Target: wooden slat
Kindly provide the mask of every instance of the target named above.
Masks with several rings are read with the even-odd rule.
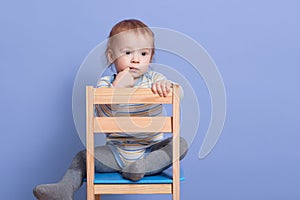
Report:
[[[139,89],[131,88],[97,88],[95,89],[94,104],[137,104],[141,103],[146,104],[171,104],[172,102],[172,93],[171,91],[167,97],[160,97],[159,95],[155,94],[150,90],[152,89],[144,88],[137,88]]]
[[[94,146],[93,121],[94,123],[93,118],[94,114],[93,109],[93,98],[94,88],[90,86],[87,86],[86,89],[86,150],[87,148],[86,155],[86,159],[87,179],[87,199],[90,200],[94,200],[95,196],[94,195],[94,167]]]
[[[94,132],[112,133],[115,132],[128,132],[132,133],[137,132],[172,132],[172,128],[171,117],[97,117],[95,118],[94,119]]]
[[[95,194],[171,194],[172,192],[172,184],[98,184],[94,186],[95,192]]]
[[[179,145],[180,139],[180,112],[180,107],[179,109],[180,103],[180,89],[178,85],[174,85],[173,88],[173,124],[172,122],[173,128],[173,136],[172,134],[173,140],[173,185],[172,190],[173,196],[173,200],[180,200],[180,172],[179,167],[180,169],[179,153],[180,143]]]

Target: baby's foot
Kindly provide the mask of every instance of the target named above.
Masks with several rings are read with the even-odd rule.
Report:
[[[130,164],[126,166],[122,169],[122,176],[127,179],[129,179],[133,181],[137,181],[143,178],[145,174],[145,162],[144,164],[143,159],[139,160],[138,160],[133,163]]]
[[[33,190],[33,192],[35,196],[38,200],[72,200],[73,198],[72,199],[73,194],[72,193],[65,185],[60,183],[55,183],[57,184],[48,184],[40,185],[36,186]]]

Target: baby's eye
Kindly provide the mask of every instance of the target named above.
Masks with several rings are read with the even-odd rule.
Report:
[[[125,55],[130,55],[131,53],[131,51],[125,51],[125,53],[124,51]]]
[[[141,55],[144,56],[148,55],[148,52],[142,52]]]

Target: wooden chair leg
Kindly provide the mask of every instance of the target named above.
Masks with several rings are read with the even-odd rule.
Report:
[[[100,194],[96,194],[95,196],[95,200],[100,200]]]

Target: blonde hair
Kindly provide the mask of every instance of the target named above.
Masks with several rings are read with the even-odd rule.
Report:
[[[111,47],[112,40],[113,36],[125,31],[132,31],[138,34],[141,34],[149,36],[152,40],[152,45],[153,47],[151,51],[151,62],[155,52],[154,45],[154,34],[150,28],[145,24],[139,20],[135,19],[127,19],[119,22],[111,29],[107,43],[106,56],[108,56],[108,51]]]

